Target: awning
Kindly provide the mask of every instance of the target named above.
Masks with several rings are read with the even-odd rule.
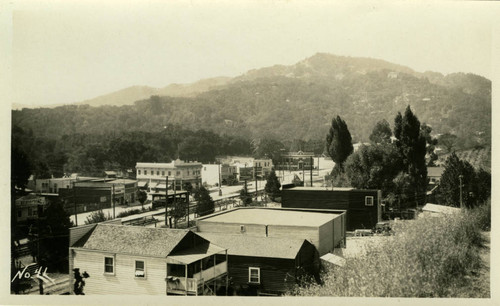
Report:
[[[146,186],[148,182],[146,181],[141,181],[143,182],[139,181],[137,184],[138,187],[141,188],[142,188]]]
[[[167,256],[167,263],[179,264],[189,264],[210,256],[215,254],[225,252],[223,251],[227,250],[212,243],[201,245],[196,247],[176,252]]]
[[[331,253],[328,253],[320,257],[321,259],[326,261],[337,266],[343,267],[346,263],[346,261],[343,257],[335,255]]]
[[[166,189],[166,184],[163,184],[161,183],[155,186],[157,187],[154,188],[165,189]]]

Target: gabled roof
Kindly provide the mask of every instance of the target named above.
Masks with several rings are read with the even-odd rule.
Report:
[[[179,243],[186,236],[191,232],[183,230],[177,230],[162,228],[150,228],[109,224],[98,224],[86,240],[82,239],[78,242],[78,246],[83,249],[94,250],[117,253],[162,257],[166,257]]]
[[[288,239],[265,237],[258,237],[241,234],[234,235],[222,233],[218,233],[198,232],[197,234],[210,241],[218,245],[228,249],[228,255],[274,258],[291,259],[295,259],[297,255],[304,243],[310,243],[303,239]]]
[[[186,249],[179,251],[173,251],[168,257],[167,262],[174,263],[190,264],[191,263],[207,257],[215,254],[224,252],[226,250],[223,248],[218,246],[213,243],[207,242],[192,248]]]

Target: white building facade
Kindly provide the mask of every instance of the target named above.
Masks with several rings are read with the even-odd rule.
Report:
[[[142,188],[147,187],[148,191],[153,192],[165,192],[168,177],[168,188],[172,189],[175,184],[177,190],[182,189],[183,184],[188,182],[192,184],[193,187],[199,187],[201,180],[201,176],[202,164],[199,162],[185,162],[179,159],[178,159],[169,163],[156,163],[138,162],[136,165],[136,177],[138,181],[138,187]]]

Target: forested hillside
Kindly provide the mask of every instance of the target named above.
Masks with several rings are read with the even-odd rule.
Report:
[[[131,135],[139,131],[145,143],[156,141],[152,136],[170,129],[208,133],[232,140],[243,139],[249,143],[264,138],[276,139],[287,145],[303,141],[315,144],[315,151],[320,150],[332,118],[338,114],[346,121],[354,142],[367,141],[374,125],[383,118],[393,125],[395,114],[410,105],[422,123],[432,126],[433,134],[451,133],[457,136],[457,150],[489,145],[491,137],[491,82],[483,77],[471,74],[458,73],[445,76],[434,72],[417,73],[409,68],[375,59],[342,57],[325,54],[318,54],[291,66],[275,66],[251,71],[232,80],[222,79],[214,89],[202,92],[193,97],[177,97],[154,95],[147,99],[136,101],[133,105],[92,107],[88,105],[70,105],[53,108],[29,109],[16,110],[12,112],[12,124],[35,137],[60,142],[65,136],[68,140],[81,134],[101,140],[104,135]],[[173,158],[176,150],[168,148],[169,158]],[[181,142],[172,142],[177,146]],[[159,150],[164,150],[159,143]]]

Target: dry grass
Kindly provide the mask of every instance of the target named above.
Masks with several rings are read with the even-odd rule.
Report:
[[[379,243],[366,246],[366,255],[348,259],[345,267],[331,269],[323,275],[324,285],[311,285],[305,288],[297,288],[293,294],[311,296],[400,297],[489,297],[489,288],[479,295],[471,285],[480,270],[483,263],[480,253],[484,241],[481,231],[482,225],[477,221],[485,218],[478,215],[488,212],[487,209],[464,212],[456,215],[437,218],[422,218],[410,221],[400,222],[393,227],[397,234],[391,238]]]

